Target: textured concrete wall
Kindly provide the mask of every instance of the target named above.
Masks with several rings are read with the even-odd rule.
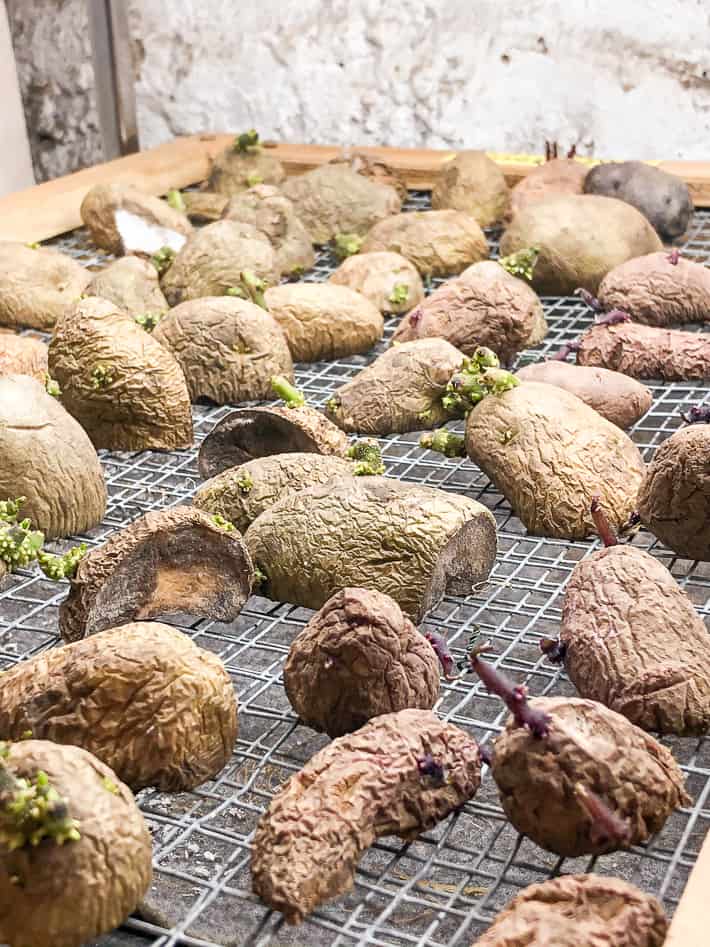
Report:
[[[710,153],[710,5],[704,0],[425,0],[205,0],[199,3],[170,0],[128,0],[134,45],[141,144],[152,146],[180,133],[257,127],[264,136],[312,142],[484,147],[509,151],[539,151],[545,138],[578,143],[582,153],[616,157],[708,157]],[[60,173],[73,161],[95,156],[93,132],[86,149],[75,149],[75,125],[82,109],[92,131],[85,29],[78,37],[52,22],[42,25],[33,9],[61,8],[61,16],[76,26],[81,0],[10,0],[10,7],[25,9],[24,38],[42,46],[40,59],[24,57],[19,68],[24,87],[33,75],[32,96],[37,99],[40,82],[48,82],[54,106],[29,105],[42,120],[43,134],[58,139],[57,162],[44,151],[36,163]],[[73,82],[76,97],[64,97],[57,59],[66,64],[65,41],[76,55],[67,81]]]

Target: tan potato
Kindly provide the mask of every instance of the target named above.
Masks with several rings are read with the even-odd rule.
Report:
[[[384,184],[394,188],[402,202],[407,201],[408,191],[405,174],[382,160],[362,152],[352,152],[348,149],[344,149],[344,153],[340,156],[331,160],[329,164],[344,165],[375,183]]]
[[[6,330],[0,330],[0,376],[11,375],[27,375],[44,384],[48,371],[48,347],[42,340],[26,335],[22,335]]]
[[[114,261],[94,276],[86,291],[89,296],[98,296],[113,303],[120,309],[132,316],[141,316],[148,315],[159,316],[168,310],[168,304],[161,290],[157,270],[151,262],[136,256],[126,256]]]
[[[532,285],[540,295],[571,295],[579,286],[595,294],[601,281],[610,270],[629,259],[662,249],[661,241],[645,217],[630,205],[612,198],[592,195],[555,197],[529,206],[517,214],[501,239],[500,250],[503,256],[533,246],[539,248],[539,255],[533,272]]]
[[[206,191],[187,191],[182,193],[182,199],[185,206],[185,213],[193,223],[204,224],[211,223],[221,219],[223,212],[229,201],[229,195]]]
[[[452,209],[468,213],[483,227],[491,226],[504,218],[510,205],[510,192],[501,168],[482,151],[461,151],[452,159],[443,162],[435,178],[431,196],[432,209]]]
[[[514,186],[511,193],[510,217],[514,217],[531,205],[554,197],[566,195],[581,195],[584,190],[584,182],[589,170],[587,166],[573,159],[562,158],[547,161],[542,165],[534,169]]]
[[[329,360],[369,351],[383,336],[384,324],[382,314],[368,299],[348,287],[319,283],[301,283],[297,284],[284,284],[267,289],[265,296],[267,308],[283,330],[295,362],[308,362]]]
[[[73,304],[84,291],[91,278],[91,273],[72,258],[52,248],[44,247],[31,247],[24,244],[0,240],[0,324],[12,327],[23,326],[40,330],[50,330],[66,309]]]
[[[152,335],[172,353],[182,368],[192,402],[205,398],[219,404],[272,398],[271,377],[281,374],[293,381],[293,364],[286,338],[279,325],[270,314],[250,301],[228,296],[204,297],[179,304],[163,318]]]
[[[399,253],[413,263],[422,275],[439,276],[459,273],[471,264],[484,259],[488,256],[489,250],[485,236],[475,219],[466,213],[454,210],[439,210],[404,213],[389,217],[374,226],[368,233],[361,247],[361,252],[386,251]]]
[[[379,252],[359,253],[349,257],[330,275],[328,282],[332,284],[346,286],[362,294],[385,315],[400,314],[408,311],[424,299],[424,290],[421,278],[415,266],[408,260],[399,254],[385,251]]]
[[[578,365],[604,367],[639,379],[660,379],[667,381],[710,380],[710,336],[704,333],[698,333],[648,326],[628,321],[614,324],[600,324],[592,326],[580,339],[576,357]]]
[[[259,144],[257,135],[253,132],[248,132],[236,137],[234,143],[226,148],[214,159],[206,187],[211,191],[231,196],[259,184],[279,185],[287,178],[282,164],[275,155],[271,154]]]
[[[142,192],[136,188],[118,182],[93,186],[84,197],[80,209],[81,218],[96,246],[118,255],[140,250],[149,253],[154,252],[166,244],[178,249],[184,238],[190,235],[193,228],[186,216],[158,198]],[[142,242],[147,239],[148,245]]]

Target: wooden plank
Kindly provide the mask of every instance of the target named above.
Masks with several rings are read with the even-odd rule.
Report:
[[[708,893],[710,889],[710,833],[705,839],[697,861],[693,869],[673,918],[664,947],[706,947],[710,941],[706,909]]]

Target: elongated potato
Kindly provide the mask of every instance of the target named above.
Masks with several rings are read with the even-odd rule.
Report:
[[[608,325],[602,324],[594,326],[582,336],[576,355],[578,364],[605,368],[617,371],[638,379],[661,379],[665,381],[686,381],[710,379],[710,338],[707,334],[660,328],[629,322]]]
[[[50,330],[66,309],[84,292],[92,274],[71,257],[52,248],[44,247],[29,247],[24,244],[0,240],[0,324],[12,327],[23,326],[40,330]]]
[[[261,591],[270,598],[319,609],[333,593],[347,586],[367,587],[390,595],[415,623],[447,593],[466,595],[489,574],[496,555],[495,521],[491,513],[475,500],[427,487],[421,487],[381,477],[346,478],[305,489],[277,502],[258,517],[249,528],[244,538],[255,565],[267,576]]]

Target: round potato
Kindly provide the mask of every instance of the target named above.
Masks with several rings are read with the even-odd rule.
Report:
[[[118,259],[94,276],[86,291],[88,295],[101,297],[113,303],[120,309],[132,316],[142,316],[146,315],[159,316],[167,311],[168,304],[161,290],[157,271],[151,262],[136,256],[126,256]]]
[[[553,159],[534,169],[512,188],[510,216],[514,217],[529,206],[556,196],[569,195],[581,195],[584,190],[584,182],[588,172],[588,167],[573,159],[561,158],[563,159]]]
[[[166,244],[178,249],[186,237],[190,235],[193,228],[186,216],[158,198],[120,183],[94,185],[83,198],[80,209],[81,218],[96,245],[112,253],[119,255],[133,251],[154,252]]]
[[[481,227],[488,227],[503,219],[510,205],[510,192],[501,168],[482,151],[463,151],[450,160],[445,160],[437,174],[432,190],[431,203],[433,209],[452,209],[465,212],[473,216]]]
[[[220,194],[233,195],[259,184],[280,185],[286,178],[285,170],[278,158],[260,145],[256,133],[248,132],[236,137],[234,143],[226,148],[214,159],[207,184],[209,190]]]
[[[346,286],[362,294],[385,315],[402,314],[416,306],[424,299],[424,290],[421,278],[416,268],[409,260],[397,253],[382,251],[381,252],[359,253],[347,258],[330,276],[328,282],[332,284]]]
[[[48,370],[48,349],[47,344],[38,339],[27,335],[22,335],[6,330],[0,330],[0,376],[14,374],[27,375],[44,384]]]
[[[384,184],[394,188],[403,203],[408,198],[408,190],[404,173],[383,161],[365,153],[357,151],[351,153],[349,149],[344,149],[344,153],[340,156],[330,160],[330,164],[347,166],[361,175],[376,183]]]
[[[181,195],[185,208],[185,213],[193,223],[204,224],[211,223],[221,219],[223,212],[229,201],[229,195],[207,191],[186,191]]]
[[[40,330],[50,330],[63,313],[85,290],[91,279],[91,273],[69,256],[51,248],[43,247],[31,247],[24,244],[0,240],[0,324],[12,327],[23,326]]]

